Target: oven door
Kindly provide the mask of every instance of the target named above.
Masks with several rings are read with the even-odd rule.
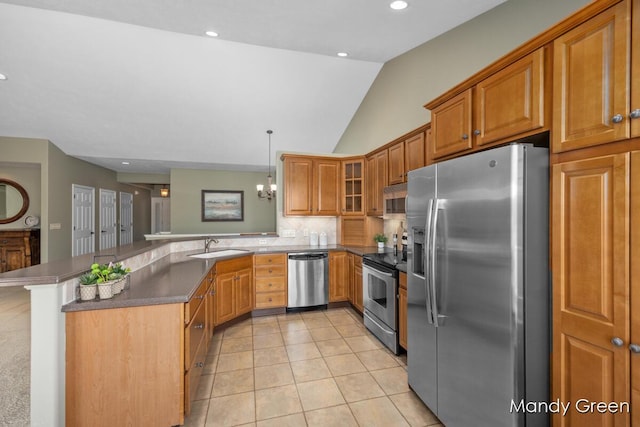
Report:
[[[363,276],[363,301],[365,309],[372,313],[376,316],[394,331],[396,330],[396,310],[397,300],[396,296],[397,286],[397,279],[392,272],[383,271],[370,265],[363,264],[362,268]]]

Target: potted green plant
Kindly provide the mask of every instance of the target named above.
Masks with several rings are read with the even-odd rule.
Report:
[[[376,242],[379,249],[383,249],[384,248],[384,244],[386,243],[388,239],[384,234],[379,233],[374,235],[373,240]]]
[[[100,299],[107,299],[118,293],[123,289],[125,276],[130,272],[130,269],[125,267],[122,263],[114,263],[110,262],[109,264],[104,264],[92,263],[90,272],[86,274],[92,275],[95,279],[97,286]]]
[[[97,287],[97,277],[90,272],[88,272],[80,276],[79,280],[80,284],[79,288],[80,292],[80,299],[84,301],[96,299]]]

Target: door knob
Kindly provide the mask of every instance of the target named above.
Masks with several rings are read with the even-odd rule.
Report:
[[[640,345],[636,344],[631,344],[630,343],[629,348],[632,353],[640,353]]]
[[[621,338],[615,337],[611,339],[611,343],[616,347],[622,347],[624,343],[624,342]]]

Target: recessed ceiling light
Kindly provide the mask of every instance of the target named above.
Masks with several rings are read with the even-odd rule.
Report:
[[[206,31],[205,34],[206,35],[210,37],[217,37],[220,35],[217,32],[213,31]]]
[[[127,161],[122,161],[122,163],[121,161],[122,165],[128,165],[131,163]]]
[[[342,57],[347,57],[348,55],[348,53],[344,52],[341,52],[337,53],[337,56]]]
[[[7,76],[3,74],[0,73],[0,80],[7,80]]]
[[[401,0],[395,0],[390,3],[390,8],[394,9],[395,10],[400,10],[405,9],[408,5],[409,4],[405,1]]]

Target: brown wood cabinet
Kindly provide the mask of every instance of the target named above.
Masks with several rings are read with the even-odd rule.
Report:
[[[376,216],[383,216],[383,188],[387,186],[388,172],[388,158],[387,149],[369,154],[366,158],[366,197],[367,215]]]
[[[284,163],[284,175],[285,197],[284,201],[285,215],[297,216],[299,215],[338,216],[340,211],[340,200],[339,195],[340,185],[340,172],[341,162],[337,159],[323,157],[290,155],[286,154],[282,156]]]
[[[260,255],[254,255],[255,298],[255,309],[262,309],[280,307],[286,307],[287,303],[287,254],[262,254]]]
[[[353,260],[352,277],[352,292],[351,301],[353,306],[362,314],[364,310],[363,301],[363,292],[362,269],[362,257],[354,254],[350,254]]]
[[[631,157],[628,152],[567,161],[553,165],[552,178],[552,231],[553,299],[553,399],[574,403],[578,399],[587,398],[591,401],[614,402],[629,402],[631,395],[630,357],[637,367],[639,354],[630,355],[630,338],[636,344],[640,344],[640,331],[630,330],[630,314],[640,309],[629,304],[631,286],[630,277],[630,254],[636,254],[639,240],[630,241],[630,233],[637,233],[638,223],[630,223],[630,218],[639,219],[637,200],[640,196],[638,181],[629,182],[629,175],[640,179],[640,155],[637,151]],[[557,426],[595,425],[629,425],[629,413],[577,413],[573,408],[566,416],[556,415],[554,421]],[[633,372],[633,388],[638,399],[638,373]],[[635,289],[639,289],[640,278],[631,276]],[[630,200],[636,202],[630,209]],[[637,313],[631,318],[637,322]]]
[[[0,273],[10,271],[35,265],[40,263],[40,243],[39,238],[40,234],[40,230],[36,229],[27,229],[25,230],[0,230]]]
[[[635,124],[640,118],[630,120],[629,79],[630,75],[629,60],[630,38],[628,21],[630,2],[624,1],[612,7],[556,39],[554,43],[553,80],[553,118],[552,146],[554,153],[606,143],[630,137],[630,122],[634,122],[634,130],[638,132],[640,125]],[[640,99],[636,99],[634,108],[640,108]],[[637,55],[631,55],[638,63]],[[636,75],[640,69],[635,69]],[[636,44],[635,49],[640,49]]]
[[[342,169],[341,206],[341,215],[365,215],[365,170],[364,157],[359,157],[342,160],[341,165]]]
[[[631,57],[631,75],[636,77],[631,79],[631,86],[630,90],[631,100],[630,114],[631,124],[631,137],[640,137],[640,82],[637,77],[640,70],[640,54],[637,53],[640,48],[640,3],[636,0],[632,1],[632,21],[631,28],[632,32],[631,45],[633,49]],[[640,417],[636,421],[640,422]]]
[[[399,141],[388,148],[388,185],[398,184],[405,181],[405,141]]]
[[[477,84],[440,104],[426,106],[432,110],[432,140],[429,158],[437,159],[483,148],[491,144],[497,144],[549,130],[548,96],[544,92],[550,86],[546,84],[546,49],[543,47],[498,71]]]
[[[398,330],[399,344],[406,350],[408,350],[407,341],[407,274],[403,272],[400,272],[399,277],[398,320]]]
[[[426,165],[426,145],[425,132],[421,132],[405,140],[404,144],[405,160],[404,181],[407,181],[407,172],[420,168]]]
[[[234,318],[251,311],[254,305],[253,301],[254,297],[253,282],[253,268],[251,255],[227,260],[221,260],[216,263],[216,286],[215,325],[219,325]]]
[[[373,235],[383,232],[384,224],[382,218],[369,216],[347,217],[344,216],[339,218],[338,223],[337,235],[339,240],[339,244],[347,246],[369,246],[373,245]]]
[[[346,251],[329,251],[329,302],[334,302],[347,301],[349,298],[349,261]]]

